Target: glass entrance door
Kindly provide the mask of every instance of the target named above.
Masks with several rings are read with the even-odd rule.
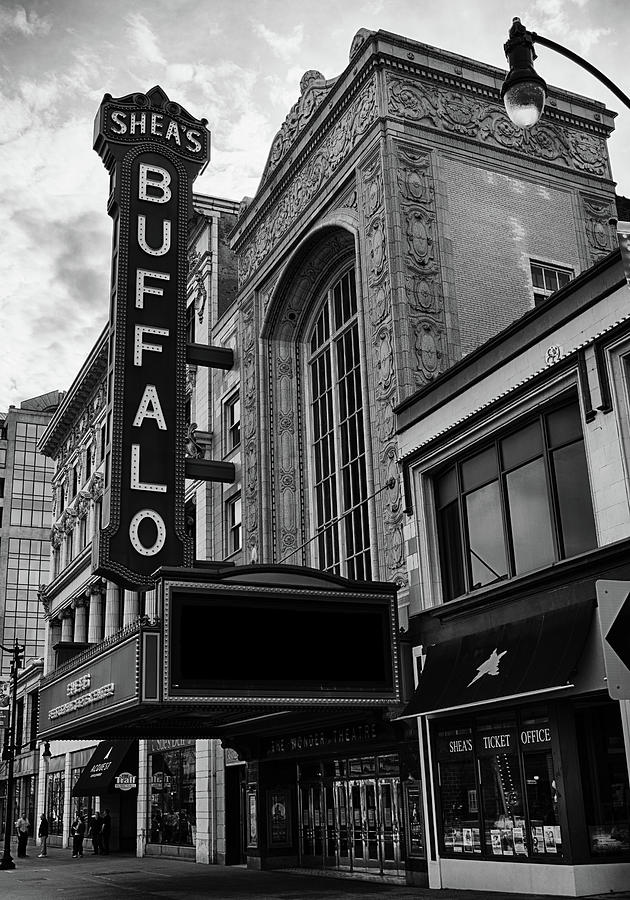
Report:
[[[394,779],[380,779],[378,785],[379,813],[379,833],[382,867],[383,871],[396,872],[402,868],[401,835],[402,808],[400,782]]]
[[[320,868],[333,868],[394,874],[404,874],[404,865],[401,787],[399,779],[386,777],[338,778],[332,780],[324,779],[316,781],[301,782],[299,786],[300,810],[300,859],[302,865]]]

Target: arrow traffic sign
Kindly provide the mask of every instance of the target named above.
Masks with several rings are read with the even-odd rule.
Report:
[[[608,692],[611,698],[617,700],[630,699],[630,581],[597,580],[596,586],[598,613],[607,681]]]

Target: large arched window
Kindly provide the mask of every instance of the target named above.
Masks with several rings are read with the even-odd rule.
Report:
[[[322,570],[344,575],[350,579],[367,580],[371,578],[371,565],[361,373],[355,275],[354,269],[348,269],[327,291],[308,337],[313,478],[313,520],[317,536],[318,557],[317,564]]]

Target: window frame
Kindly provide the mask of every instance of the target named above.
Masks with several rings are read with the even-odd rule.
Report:
[[[240,491],[226,498],[224,506],[225,512],[224,518],[225,538],[225,552],[226,558],[234,555],[242,551],[243,547],[243,528],[242,505],[242,497]],[[239,503],[240,517],[238,521],[232,519],[232,513],[237,507]],[[234,545],[233,538],[235,534],[238,534],[238,546]]]
[[[228,455],[240,447],[242,439],[241,419],[241,403],[240,390],[236,390],[229,395],[223,402],[224,455]],[[239,412],[238,419],[234,418],[233,413],[237,406]]]
[[[542,409],[530,410],[485,438],[470,444],[462,451],[446,460],[430,474],[433,484],[433,511],[436,527],[437,551],[443,602],[451,602],[480,589],[522,576],[575,555],[565,553],[559,493],[553,463],[554,454],[559,450],[577,443],[579,439],[567,440],[552,445],[548,432],[548,417],[564,407],[577,406],[581,427],[581,440],[586,454],[583,421],[578,397],[564,394],[545,405]],[[507,574],[481,584],[474,584],[470,559],[471,549],[466,504],[467,497],[493,481],[483,481],[469,489],[465,489],[462,478],[462,466],[492,447],[496,464],[499,503]],[[550,519],[553,559],[548,563],[518,572],[507,482],[508,475],[539,459],[543,459],[547,503]],[[439,479],[451,471],[456,473],[456,499],[458,513],[459,551],[464,590],[451,595],[447,587],[448,580],[443,537],[444,530],[440,513],[447,505],[439,506],[437,486]],[[535,422],[540,422],[541,452],[515,465],[508,465],[502,461],[501,444],[509,437],[522,431]],[[597,525],[588,462],[586,468],[588,494],[590,498],[596,544],[591,549],[597,548]]]
[[[319,540],[312,541],[308,548],[312,557],[311,564],[324,570],[360,580],[370,580],[375,574],[377,563],[373,549],[375,545],[372,503],[370,499],[371,473],[366,420],[369,414],[369,406],[366,402],[367,381],[361,319],[360,292],[356,262],[346,260],[321,285],[315,294],[316,300],[303,332],[304,382],[307,387],[305,405],[305,420],[307,440],[310,450],[307,456],[311,484],[317,485],[316,444],[322,439],[315,436],[315,417],[312,384],[313,363],[328,354],[330,375],[332,428],[335,454],[333,469],[335,492],[331,513],[323,525],[319,524],[315,501],[309,504],[310,534],[318,537],[333,532],[333,547],[327,543],[326,555],[333,549],[329,565],[323,560]],[[362,458],[364,478],[364,495],[358,503],[345,504],[343,478],[345,467],[351,475],[348,459],[344,460],[339,426],[354,417],[360,416],[360,434],[357,430],[359,451],[354,458]],[[356,328],[356,356],[357,364],[345,373],[358,370],[360,389],[353,394],[356,404],[351,416],[341,414],[340,381],[338,376],[339,346],[344,337],[353,333]],[[347,520],[359,515],[365,540],[360,551],[347,545]],[[334,291],[348,275],[352,278],[354,311],[347,315],[343,308],[346,301],[343,295],[336,301]],[[317,347],[313,345],[325,305],[328,309],[326,337],[320,337]],[[335,325],[337,301],[341,312],[341,324]],[[356,575],[357,567],[363,570],[363,575]]]
[[[532,286],[532,294],[535,307],[543,304],[551,295],[564,286],[559,284],[559,275],[568,275],[568,282],[572,281],[575,277],[575,271],[572,267],[530,258],[530,278]],[[552,272],[556,277],[557,287],[550,291],[546,286],[542,288],[535,285],[534,280],[534,267],[542,269],[543,281],[546,285],[546,281],[545,272]]]

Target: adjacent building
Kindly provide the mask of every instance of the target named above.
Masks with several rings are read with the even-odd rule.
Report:
[[[397,408],[408,514],[407,543],[411,587],[409,641],[415,665],[416,693],[403,714],[417,720],[423,755],[429,879],[432,886],[541,892],[575,897],[625,887],[630,876],[630,703],[609,697],[596,605],[605,601],[603,581],[630,583],[627,560],[630,532],[628,485],[628,287],[618,251],[612,253],[441,376],[428,391],[419,392]]]
[[[20,687],[16,714],[17,750],[15,810],[34,812],[38,767],[36,744],[38,703],[38,680],[43,668],[42,658],[45,639],[45,625],[41,617],[38,597],[40,585],[47,582],[49,573],[52,490],[52,463],[37,450],[38,443],[63,396],[60,391],[53,391],[22,402],[19,407],[11,406],[7,413],[0,414],[0,644],[10,648],[17,643],[24,648],[25,671],[20,673]],[[0,650],[0,674],[4,700],[8,695],[11,654]],[[6,819],[6,773],[4,764],[0,769],[0,831],[4,831]],[[3,747],[8,739],[8,730],[0,726],[0,741]]]

